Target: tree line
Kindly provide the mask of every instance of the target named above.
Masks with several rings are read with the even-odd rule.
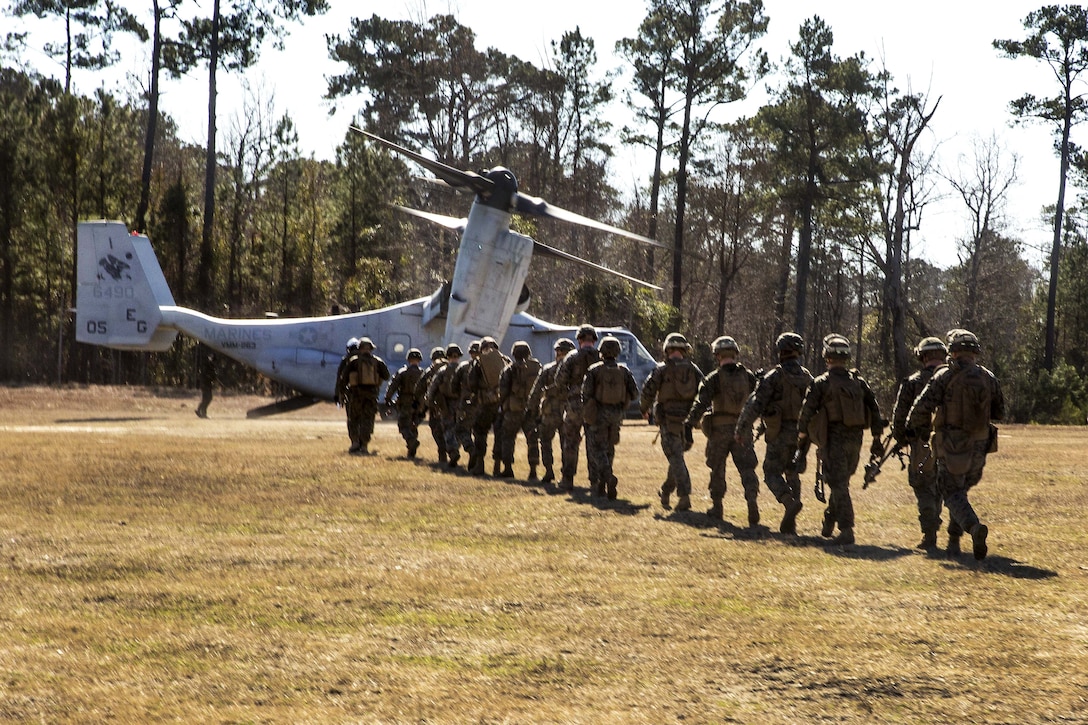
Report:
[[[889,404],[897,380],[912,371],[914,342],[962,325],[983,341],[987,363],[1004,382],[1014,420],[1082,423],[1087,412],[1088,238],[1083,199],[1065,199],[1066,178],[1088,178],[1088,164],[1071,137],[1085,113],[1083,72],[1088,65],[1088,16],[1081,6],[1045,6],[1024,18],[1025,38],[993,41],[993,52],[1049,64],[1059,84],[1010,102],[1010,118],[1051,124],[1061,165],[1061,192],[1048,214],[1056,230],[1046,270],[1034,269],[1003,217],[1018,162],[995,138],[979,139],[969,161],[954,172],[937,166],[931,135],[943,100],[898,89],[892,72],[859,52],[845,57],[835,50],[833,30],[817,15],[802,23],[784,61],[774,69],[759,44],[770,22],[759,0],[649,0],[637,35],[618,42],[619,71],[601,68],[595,42],[575,28],[553,42],[541,66],[477,44],[473,31],[448,14],[417,21],[358,17],[327,45],[341,72],[328,79],[327,97],[368,129],[464,169],[505,165],[517,174],[521,189],[565,208],[671,243],[672,252],[646,251],[586,229],[518,219],[518,229],[571,252],[656,282],[668,290],[660,296],[547,259],[534,259],[529,281],[535,310],[560,323],[626,324],[651,348],[676,328],[700,343],[695,353],[709,367],[709,342],[723,332],[737,338],[749,363],[772,360],[774,337],[790,329],[805,336],[814,368],[822,335],[840,331],[856,342],[858,364]],[[28,36],[7,34],[0,69],[0,381],[195,384],[196,355],[192,341],[179,340],[168,354],[120,353],[73,343],[75,225],[83,218],[120,218],[151,236],[177,302],[218,316],[307,315],[374,308],[431,293],[451,274],[458,241],[451,233],[419,225],[391,209],[390,202],[461,216],[469,201],[414,179],[415,172],[347,130],[333,160],[320,160],[303,150],[291,116],[251,89],[241,112],[222,123],[215,106],[217,76],[253,67],[265,43],[288,43],[291,24],[328,9],[325,0],[215,0],[210,8],[178,0],[152,0],[150,29],[123,7],[99,0],[10,0],[5,11],[27,21],[63,20],[67,33],[41,49],[62,62],[63,78],[51,77],[28,65]],[[954,190],[972,230],[957,242],[957,263],[941,270],[913,251],[912,242],[942,180]],[[177,77],[207,67],[209,136],[204,147],[182,142],[172,119],[158,110],[160,76]],[[146,85],[136,94],[101,89],[88,97],[73,90],[72,69],[102,69],[116,61],[119,33],[153,46]],[[618,143],[642,146],[652,160],[636,189],[619,189],[609,171]],[[723,122],[719,110],[745,98],[762,83],[770,99],[750,116]],[[245,370],[221,372],[223,384],[252,389],[262,384]],[[616,108],[628,122],[615,128]]]

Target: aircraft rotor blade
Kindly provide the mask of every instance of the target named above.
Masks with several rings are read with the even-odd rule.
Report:
[[[617,276],[636,284],[660,291],[662,288],[653,284],[630,276],[576,256],[534,240],[535,252],[572,262],[603,272]]]
[[[453,186],[462,186],[471,188],[475,193],[483,193],[490,192],[494,186],[494,182],[474,172],[461,170],[423,156],[405,147],[399,145],[352,125],[351,129],[397,153],[406,156],[433,173],[444,181]]]
[[[463,232],[467,224],[467,218],[455,218],[447,216],[423,211],[399,205],[394,205],[395,208],[403,212],[426,220],[451,230]]]
[[[515,210],[521,213],[552,218],[596,229],[638,241],[645,244],[665,249],[671,249],[671,247],[644,236],[630,232],[552,205],[540,198],[518,193],[515,204]]]

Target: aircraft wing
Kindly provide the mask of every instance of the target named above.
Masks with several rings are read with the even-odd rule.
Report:
[[[550,246],[533,239],[536,252],[544,255],[571,261],[596,270],[617,276],[636,284],[660,291],[662,288],[651,283],[638,279],[617,271],[589,261]]]

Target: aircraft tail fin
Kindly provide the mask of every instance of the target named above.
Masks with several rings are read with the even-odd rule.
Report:
[[[150,242],[146,236],[131,234],[123,222],[95,221],[80,223],[78,229],[77,255],[76,339],[80,342],[124,350],[164,351],[170,348],[177,334],[175,329],[163,326],[162,307],[173,307],[175,303]]]

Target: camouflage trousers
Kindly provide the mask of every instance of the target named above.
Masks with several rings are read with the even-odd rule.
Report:
[[[446,453],[445,431],[441,414],[436,409],[432,408],[428,414],[428,425],[433,439],[436,445],[440,458]]]
[[[790,497],[802,500],[800,478],[793,468],[792,458],[796,449],[797,430],[796,421],[783,421],[779,433],[774,440],[767,440],[763,464],[764,482],[779,503]]]
[[[349,390],[345,397],[346,397],[344,404],[346,415],[346,424],[350,442],[353,448],[360,443],[360,422],[363,412],[363,408],[361,396]]]
[[[517,436],[520,431],[525,437],[527,448],[527,462],[532,467],[536,467],[540,461],[540,450],[535,416],[529,415],[528,411],[503,411],[497,447],[501,448],[501,462],[508,467],[513,464]]]
[[[463,448],[465,452],[471,453],[474,449],[473,430],[478,412],[476,405],[466,402],[462,402],[455,407],[457,411],[452,428],[455,442],[454,449],[458,447]]]
[[[577,404],[569,403],[564,413],[560,437],[562,452],[562,478],[564,482],[572,483],[577,474],[578,462],[583,436],[583,414],[580,400]],[[598,479],[594,477],[595,469],[586,458],[590,482],[595,483]]]
[[[950,536],[958,536],[970,531],[980,521],[968,498],[968,491],[980,482],[985,464],[989,442],[984,440],[972,443],[970,461],[967,471],[962,474],[953,474],[948,471],[944,459],[940,457],[937,462],[937,471],[939,491],[949,512],[949,520],[948,532]]]
[[[480,466],[485,459],[488,448],[488,435],[492,432],[494,424],[499,413],[498,403],[482,403],[474,407],[476,411],[472,429],[473,453]]]
[[[941,526],[942,497],[938,485],[936,456],[932,454],[931,449],[923,440],[912,442],[909,449],[908,481],[916,497],[919,523],[922,533],[936,532]]]
[[[664,426],[659,426],[661,449],[668,462],[668,471],[666,480],[662,487],[662,492],[669,493],[675,491],[681,496],[691,496],[691,480],[684,456],[685,450],[684,438],[682,433],[672,433]]]
[[[824,520],[837,522],[840,531],[853,528],[855,523],[854,509],[850,489],[850,479],[859,466],[864,429],[860,427],[848,427],[833,423],[828,425],[828,443],[821,451],[823,477],[829,491],[827,507],[824,514]]]
[[[418,427],[419,420],[410,409],[398,410],[398,430],[407,447],[408,451],[412,454],[417,449],[419,444]]]
[[[560,443],[562,447],[562,416],[546,415],[539,420],[537,431],[541,461],[546,469],[553,469],[554,464],[553,441],[558,432],[560,436]]]
[[[359,441],[361,445],[368,445],[372,437],[374,429],[375,421],[379,409],[376,391],[374,395],[359,395],[360,406],[357,432],[358,430]]]
[[[459,459],[462,446],[459,436],[458,421],[458,409],[455,403],[451,402],[442,413],[440,420],[444,438],[444,447],[451,463],[455,462]]]
[[[739,474],[746,501],[756,501],[759,490],[759,479],[754,470],[758,462],[752,442],[736,443],[731,429],[715,430],[707,440],[706,449],[706,465],[710,469],[709,492],[712,500],[721,500],[727,491],[726,474],[727,459],[731,456],[735,467]]]
[[[597,422],[586,426],[587,467],[598,472],[597,483],[606,485],[613,482],[614,476],[613,466],[615,449],[620,440],[620,431],[626,408],[622,405],[606,405],[602,404],[598,406]]]

